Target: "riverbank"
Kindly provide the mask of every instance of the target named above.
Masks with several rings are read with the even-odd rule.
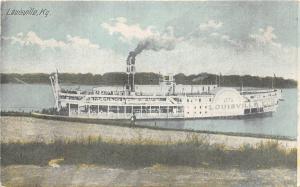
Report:
[[[86,139],[90,137],[96,138],[100,136],[103,141],[108,141],[112,140],[117,141],[133,142],[136,140],[150,140],[161,144],[174,143],[185,141],[187,137],[193,136],[206,142],[211,145],[216,144],[222,145],[227,149],[238,149],[244,145],[255,147],[261,143],[266,143],[270,141],[276,141],[280,147],[290,150],[297,148],[297,142],[292,140],[279,140],[267,138],[244,137],[224,135],[225,134],[211,134],[203,133],[168,130],[162,130],[142,128],[131,128],[127,127],[85,123],[61,121],[47,120],[28,117],[15,117],[3,116],[1,119],[1,143],[7,143],[20,142],[24,143],[33,142],[37,142],[50,143],[59,140],[69,140],[69,141],[81,139]]]

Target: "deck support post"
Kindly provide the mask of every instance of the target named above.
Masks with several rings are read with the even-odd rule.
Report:
[[[124,116],[126,119],[126,108],[127,108],[125,104],[124,109]]]
[[[107,114],[109,117],[109,111],[110,113],[109,108],[110,108],[108,104],[107,106]]]
[[[70,103],[68,103],[68,115],[70,118]]]
[[[115,106],[117,107],[117,118],[119,118],[119,106]]]
[[[158,109],[159,113],[159,117],[160,115],[160,111],[161,107],[159,105],[159,111]]]
[[[79,116],[79,112],[80,112],[79,108],[79,104],[77,104],[77,118]]]
[[[169,116],[169,106],[167,106],[167,119]]]

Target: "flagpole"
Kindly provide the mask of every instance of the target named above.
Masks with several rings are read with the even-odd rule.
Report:
[[[219,75],[219,88],[221,85],[221,72]]]
[[[272,90],[273,88],[273,76],[272,78]]]
[[[276,76],[274,72],[274,78],[273,76],[274,80],[274,81],[271,82],[273,83],[272,88],[276,87],[275,86],[276,80]]]

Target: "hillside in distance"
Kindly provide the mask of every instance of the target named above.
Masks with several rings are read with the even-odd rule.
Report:
[[[285,79],[281,77],[263,77],[247,75],[220,75],[205,73],[201,73],[197,75],[186,75],[181,73],[174,76],[174,77],[177,84],[189,85],[210,84],[216,84],[217,80],[222,86],[229,87],[239,87],[242,85],[245,87],[261,87],[263,88],[272,87],[272,81],[273,83],[273,87],[280,88],[297,88],[297,81],[290,79]],[[59,73],[59,82],[63,84],[70,84],[93,85],[125,85],[127,81],[127,74],[122,72],[109,72],[111,73],[98,74],[94,74],[88,73],[84,74],[78,73]],[[30,73],[24,74],[12,73],[8,74],[4,73],[1,73],[1,84],[11,83],[36,84],[50,84],[49,78],[50,74],[42,73]],[[153,85],[158,84],[160,75],[156,73],[140,72],[142,73],[136,73],[135,78],[135,84]]]

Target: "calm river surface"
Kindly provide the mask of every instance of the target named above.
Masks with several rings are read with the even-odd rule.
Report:
[[[270,135],[277,135],[295,138],[297,137],[297,89],[285,89],[282,94],[284,100],[279,103],[278,110],[271,116],[261,118],[239,119],[222,119],[188,120],[183,121],[183,120],[178,121],[174,120],[166,121],[156,121],[138,122],[144,124],[153,126],[153,125],[171,128],[187,129],[202,130],[218,132],[231,132],[248,133]],[[6,111],[31,111],[40,110],[44,108],[49,108],[54,106],[54,99],[50,85],[42,84],[3,84],[1,87],[1,110]],[[152,90],[154,87],[146,86],[138,86],[140,90]],[[82,89],[89,89],[93,86],[81,86]],[[71,87],[76,88],[76,86],[62,86],[65,87]],[[191,89],[187,85],[185,89]],[[123,89],[120,86],[119,89]]]

